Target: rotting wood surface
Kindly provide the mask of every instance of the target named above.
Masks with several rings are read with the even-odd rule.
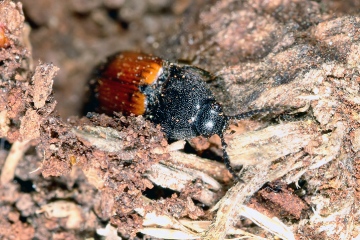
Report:
[[[81,173],[95,186],[89,196],[88,206],[78,211],[96,222],[109,221],[124,235],[139,231],[155,234],[156,230],[146,227],[156,225],[164,231],[154,237],[170,237],[170,228],[189,237],[201,237],[207,239],[223,239],[229,234],[252,237],[252,230],[247,224],[243,233],[236,227],[241,215],[249,216],[245,206],[251,198],[258,200],[257,191],[269,182],[280,181],[286,185],[306,181],[306,193],[299,198],[308,205],[300,219],[291,220],[286,216],[279,219],[286,225],[281,233],[271,228],[270,219],[261,216],[251,219],[262,227],[253,231],[270,238],[271,234],[290,239],[353,239],[359,234],[359,187],[360,155],[359,106],[360,16],[336,16],[321,12],[321,3],[309,1],[271,1],[271,4],[260,1],[220,1],[202,8],[201,4],[187,14],[199,20],[194,24],[194,18],[187,17],[172,36],[158,39],[166,50],[155,48],[154,53],[174,59],[191,59],[193,64],[212,71],[216,77],[209,85],[229,115],[252,109],[273,106],[284,109],[256,119],[234,123],[244,130],[226,134],[228,150],[233,166],[244,165],[243,181],[226,191],[224,183],[229,183],[229,176],[224,166],[186,153],[169,151],[167,144],[160,131],[140,117],[120,117],[115,119],[94,115],[92,119],[62,121],[53,112],[56,102],[51,95],[52,79],[44,71],[54,76],[58,68],[48,63],[38,64],[33,73],[31,54],[26,49],[28,43],[26,39],[21,6],[5,1],[0,8],[2,23],[7,25],[6,33],[10,40],[9,47],[1,48],[2,91],[0,102],[0,134],[11,142],[31,141],[32,146],[39,145],[37,153],[26,160],[38,158],[43,176],[63,176],[67,178],[67,187],[71,188],[78,179],[85,179]],[[31,216],[31,210],[24,208],[20,200],[29,199],[31,194],[15,199],[6,198],[3,202],[17,203],[17,210],[5,215],[3,219],[19,223],[31,236],[35,230],[32,226],[21,224],[16,217],[19,211],[24,216]],[[179,193],[163,200],[148,200],[141,192],[155,185],[173,189]],[[69,193],[57,195],[43,186],[49,180],[40,178],[37,184],[43,207],[50,199],[45,198],[47,194],[55,198],[72,198],[85,206],[86,201]],[[15,191],[15,186],[10,183],[0,189],[5,192]],[[212,208],[207,211],[195,204],[194,199]],[[295,194],[291,197],[276,205],[280,209],[287,200],[296,198]],[[263,213],[280,217],[273,210]],[[214,169],[225,174],[213,174]],[[62,227],[66,229],[67,224],[64,220]],[[77,223],[72,227],[82,229]],[[203,224],[198,218],[206,219]]]

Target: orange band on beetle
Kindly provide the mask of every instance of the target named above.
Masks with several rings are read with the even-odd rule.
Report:
[[[221,138],[224,162],[226,166],[236,179],[240,180],[236,172],[232,169],[229,156],[226,150],[227,145],[224,138],[224,133],[231,119],[239,119],[249,118],[259,113],[269,112],[269,109],[260,109],[232,116],[225,115],[220,104],[216,102],[214,95],[206,85],[207,81],[215,79],[209,72],[193,66],[183,66],[165,61],[153,56],[134,52],[123,52],[110,57],[107,63],[100,68],[94,91],[99,110],[111,114],[115,112],[122,112],[127,115],[132,114],[143,115],[155,124],[159,124],[169,140],[190,139],[197,136],[209,137],[216,134]]]
[[[156,63],[150,63],[149,62],[148,67],[146,70],[142,71],[143,82],[148,85],[150,85],[155,82],[160,74],[161,74],[162,70],[162,65],[160,65]]]
[[[102,80],[100,78],[98,81],[99,86],[97,87],[98,97],[102,111],[109,114],[113,114],[113,112],[118,112],[120,111],[129,114],[141,115],[145,113],[146,109],[146,96],[142,93],[139,90],[135,85],[124,82],[114,81],[107,79]]]
[[[159,75],[161,71],[163,60],[159,58],[144,54],[131,52],[123,52],[113,57],[111,62],[107,65],[105,70],[103,76],[115,79],[119,81],[123,81],[139,85],[150,85],[154,83]]]
[[[111,114],[114,112],[122,112],[126,114],[130,114],[141,115],[145,113],[146,109],[146,96],[141,92],[139,87],[154,84],[162,71],[163,60],[157,57],[140,53],[132,52],[122,52],[110,58],[112,59],[105,65],[104,65],[98,81],[98,85],[96,90],[98,93],[101,111]]]

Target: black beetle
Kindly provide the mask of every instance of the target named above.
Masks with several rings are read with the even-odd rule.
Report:
[[[257,114],[271,111],[272,108],[254,110],[234,116],[226,116],[223,112],[221,105],[217,103],[213,95],[204,80],[211,78],[211,74],[199,68],[191,66],[181,66],[147,54],[132,52],[121,52],[112,56],[96,70],[96,77],[92,87],[98,111],[110,114],[114,112],[120,112],[127,114],[143,115],[156,124],[160,124],[169,141],[188,139],[198,136],[209,137],[216,134],[221,138],[224,164],[237,180],[240,180],[230,164],[229,156],[226,151],[227,146],[223,134],[228,125],[230,119],[242,119],[249,118]]]

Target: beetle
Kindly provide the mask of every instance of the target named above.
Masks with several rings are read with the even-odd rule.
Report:
[[[126,51],[117,53],[109,57],[106,62],[98,67],[91,87],[96,104],[95,108],[99,111],[110,115],[114,112],[121,112],[127,115],[133,114],[142,115],[154,123],[160,125],[168,141],[188,140],[197,136],[209,137],[216,134],[221,138],[223,160],[227,168],[234,177],[239,180],[238,176],[231,166],[229,157],[226,151],[227,144],[224,139],[224,133],[231,119],[242,119],[249,118],[257,114],[271,111],[271,109],[258,109],[232,116],[225,115],[220,104],[216,100],[213,94],[207,86],[204,80],[213,78],[210,73],[202,69],[193,66],[176,64],[148,54]]]

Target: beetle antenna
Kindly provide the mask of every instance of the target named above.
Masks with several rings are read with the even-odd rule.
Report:
[[[237,120],[248,119],[258,114],[263,113],[267,113],[279,110],[278,108],[265,108],[261,109],[257,109],[242,113],[237,115],[231,116],[227,116],[229,120],[230,119],[235,119]]]
[[[228,170],[232,175],[234,177],[235,181],[239,182],[243,182],[243,181],[239,176],[237,172],[232,168],[230,161],[229,156],[226,150],[227,146],[226,142],[225,141],[223,136],[220,136],[222,145],[223,157],[223,161],[225,165]],[[242,165],[241,168],[242,170]]]
[[[239,120],[244,119],[248,119],[258,114],[265,113],[267,113],[279,110],[278,108],[274,107],[270,108],[256,109],[236,115],[232,116],[226,116],[226,121],[233,119]],[[235,180],[239,182],[243,182],[243,181],[239,176],[237,172],[232,168],[229,156],[226,150],[227,146],[227,144],[222,134],[220,137],[221,139],[223,155],[223,160],[225,165],[228,170],[233,176]],[[240,167],[242,170],[242,165]]]

